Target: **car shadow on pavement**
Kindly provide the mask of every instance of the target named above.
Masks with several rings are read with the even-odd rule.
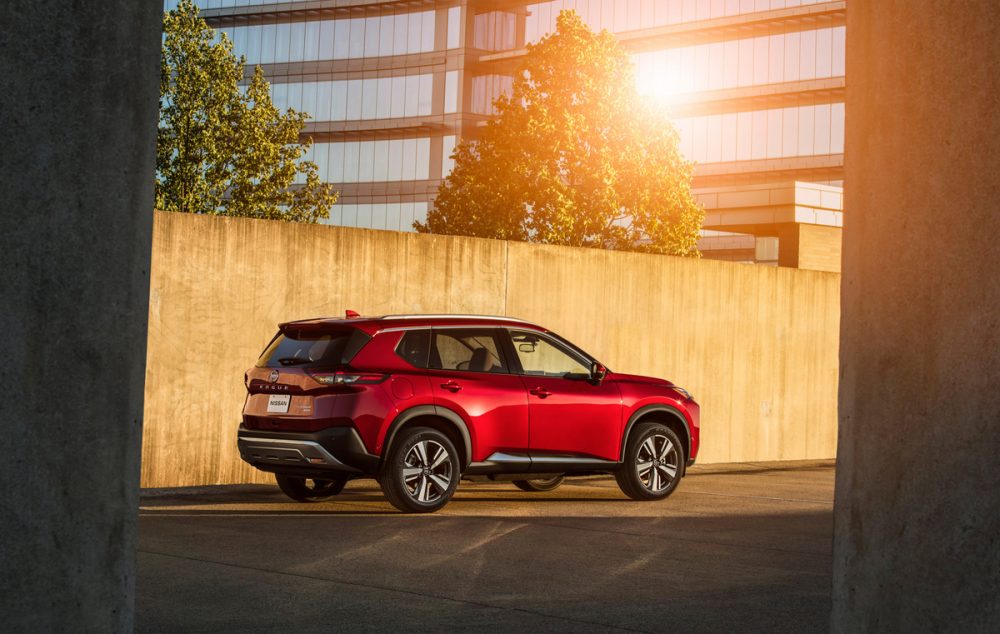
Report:
[[[140,516],[196,515],[209,516],[237,515],[242,516],[295,515],[308,516],[363,515],[396,515],[425,516],[429,514],[406,514],[392,507],[381,493],[376,491],[369,494],[360,493],[344,494],[328,500],[309,503],[299,503],[287,499],[280,492],[229,497],[217,496],[183,496],[150,500],[144,499],[140,506]],[[573,497],[519,493],[515,491],[507,495],[488,496],[469,494],[455,496],[443,510],[431,515],[461,515],[464,508],[497,505],[504,506],[519,505],[524,512],[545,507],[556,513],[559,505],[586,505],[590,504],[639,505],[646,504],[623,497]]]
[[[178,489],[144,490],[140,497],[140,512],[145,515],[188,514],[196,512],[206,515],[239,514],[255,513],[264,515],[270,513],[316,515],[356,514],[363,508],[372,513],[395,513],[376,483],[372,481],[354,481],[340,494],[325,500],[303,503],[290,500],[274,485],[225,485]],[[455,510],[466,505],[510,504],[515,503],[530,506],[541,504],[585,504],[589,503],[636,504],[620,492],[613,482],[603,482],[599,488],[592,481],[584,484],[568,483],[558,491],[528,493],[515,488],[509,483],[462,483],[445,509]],[[593,495],[580,495],[584,488]]]

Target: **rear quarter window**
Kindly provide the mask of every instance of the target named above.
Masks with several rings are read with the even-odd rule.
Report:
[[[431,331],[428,329],[414,330],[405,332],[396,348],[396,354],[414,367],[425,369],[428,367],[428,358],[429,352]]]
[[[347,365],[372,337],[356,328],[335,330],[315,330],[280,333],[263,352],[257,362],[257,367],[273,368],[294,366],[309,367],[329,367]]]

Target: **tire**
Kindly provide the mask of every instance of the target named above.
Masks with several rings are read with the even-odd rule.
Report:
[[[336,476],[329,480],[318,480],[275,474],[276,481],[282,492],[290,498],[299,502],[313,502],[325,500],[338,494],[342,491],[348,480],[347,476]]]
[[[434,429],[425,427],[411,427],[399,433],[384,461],[379,482],[388,501],[400,511],[412,513],[427,513],[436,511],[446,505],[453,495],[461,475],[459,455],[451,441],[442,433]]]
[[[675,490],[684,473],[685,458],[682,444],[676,434],[669,428],[659,423],[643,423],[635,426],[629,437],[623,466],[615,475],[618,484],[624,494],[635,500],[652,501],[666,498]]]
[[[563,482],[565,478],[564,473],[550,478],[526,480],[514,480],[513,484],[520,489],[527,492],[544,492],[551,491],[559,487]]]

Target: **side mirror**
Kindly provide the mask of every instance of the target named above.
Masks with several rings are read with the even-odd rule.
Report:
[[[593,362],[591,366],[591,379],[596,382],[600,382],[604,379],[607,374],[607,368],[598,362]]]

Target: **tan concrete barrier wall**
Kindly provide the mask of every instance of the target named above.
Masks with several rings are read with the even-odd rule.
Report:
[[[283,320],[340,315],[349,307],[364,314],[453,312],[510,315],[536,321],[575,341],[614,370],[663,376],[691,390],[702,405],[702,463],[827,458],[835,457],[840,278],[837,274],[445,236],[432,236],[156,212],[154,228],[142,474],[144,488],[272,481],[240,462],[234,439],[245,394],[243,375]]]

